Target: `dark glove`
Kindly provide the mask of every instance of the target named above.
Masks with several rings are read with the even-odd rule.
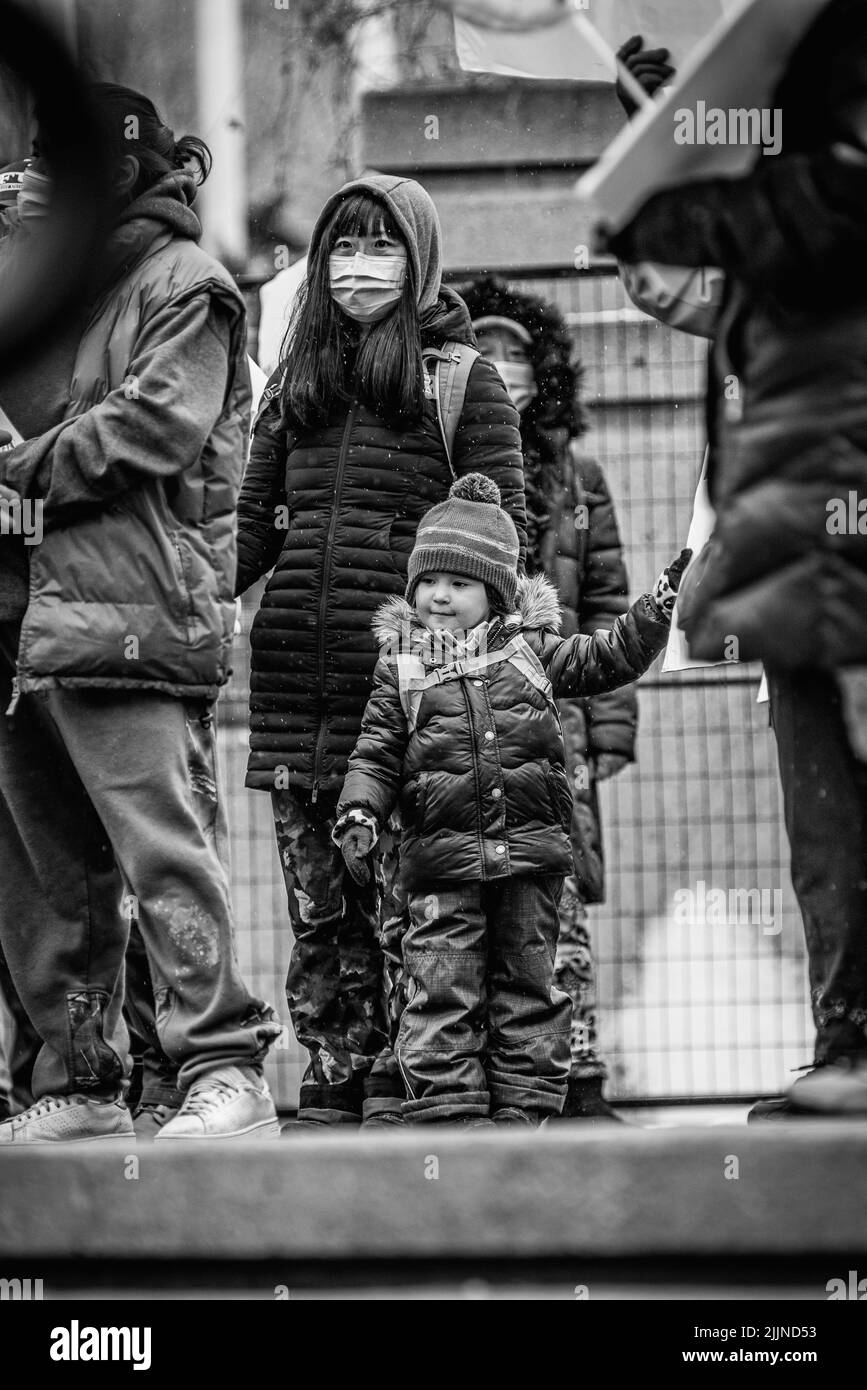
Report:
[[[643,48],[643,37],[636,35],[627,40],[617,52],[616,57],[624,64],[646,92],[651,95],[675,75],[676,69],[668,63],[669,53],[668,48],[648,49]],[[615,93],[630,120],[639,108],[618,79],[615,85]]]
[[[347,868],[355,882],[363,886],[370,882],[370,870],[366,861],[371,851],[373,843],[373,835],[370,829],[364,826],[354,825],[349,827],[340,840],[340,849]]]
[[[684,548],[671,564],[665,568],[657,580],[652,591],[653,599],[666,616],[670,616],[673,610],[678,589],[684,572],[692,557],[692,550]]]

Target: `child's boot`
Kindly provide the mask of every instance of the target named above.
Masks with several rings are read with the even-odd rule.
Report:
[[[405,1122],[401,1109],[406,1093],[396,1060],[390,1051],[378,1057],[364,1083],[363,1120],[363,1129],[397,1126],[403,1126]]]
[[[573,1071],[569,1079],[566,1101],[560,1115],[552,1118],[556,1120],[579,1120],[624,1122],[603,1096],[604,1077],[598,1076],[586,1076],[576,1075]]]

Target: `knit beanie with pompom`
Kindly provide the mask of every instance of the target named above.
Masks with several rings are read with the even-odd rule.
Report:
[[[420,522],[408,569],[407,601],[412,602],[419,580],[426,574],[441,572],[460,575],[482,581],[500,598],[504,612],[513,612],[516,597],[519,538],[512,518],[500,507],[501,497],[499,488],[491,478],[479,473],[469,473],[453,483],[447,500],[428,511]]]

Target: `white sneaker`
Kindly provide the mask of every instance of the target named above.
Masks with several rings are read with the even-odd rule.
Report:
[[[206,1074],[192,1085],[174,1119],[165,1124],[154,1137],[154,1143],[176,1140],[227,1139],[234,1138],[279,1139],[280,1130],[275,1107],[266,1081],[251,1069],[227,1065]]]
[[[819,1066],[797,1079],[789,1086],[788,1098],[796,1108],[813,1114],[836,1115],[867,1115],[867,1058],[859,1056],[841,1059]]]
[[[135,1134],[130,1113],[123,1099],[100,1100],[78,1093],[58,1096],[44,1096],[28,1109],[0,1123],[0,1146],[11,1144],[19,1145],[55,1142],[81,1142],[105,1139],[122,1139],[129,1143],[135,1143]]]

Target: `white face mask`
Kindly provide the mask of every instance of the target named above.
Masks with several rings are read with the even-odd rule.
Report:
[[[367,256],[361,252],[349,257],[332,254],[329,260],[331,296],[341,310],[358,322],[371,323],[385,318],[401,297],[406,275],[406,256]]]
[[[492,364],[497,370],[502,378],[517,411],[521,415],[538,393],[533,368],[527,363],[494,360]]]
[[[50,177],[28,166],[23,172],[20,189],[17,195],[17,206],[19,221],[28,221],[41,219],[49,213],[52,193],[52,181]]]

